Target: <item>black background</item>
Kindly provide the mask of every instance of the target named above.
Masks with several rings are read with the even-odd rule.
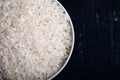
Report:
[[[120,80],[120,0],[59,0],[63,5],[66,9],[70,15],[72,19],[74,25],[75,33],[75,45],[73,53],[71,58],[69,62],[62,72],[56,77],[52,80]]]

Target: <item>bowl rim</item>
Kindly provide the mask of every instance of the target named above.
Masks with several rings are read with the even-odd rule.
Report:
[[[71,49],[69,55],[67,59],[61,68],[54,74],[49,78],[47,79],[50,80],[51,80],[57,76],[65,67],[69,61],[71,57],[73,51],[75,40],[75,34],[74,30],[73,23],[70,16],[67,11],[63,6],[58,0],[55,0],[60,7],[64,10],[69,19],[71,28],[72,30],[72,44]]]

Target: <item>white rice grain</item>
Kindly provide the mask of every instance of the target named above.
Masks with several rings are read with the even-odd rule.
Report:
[[[55,0],[0,0],[0,80],[45,80],[52,76],[54,74],[61,68],[69,54],[67,53],[71,50],[70,49],[72,42],[71,27],[69,24],[69,19],[66,13],[64,13],[64,10],[59,6]]]

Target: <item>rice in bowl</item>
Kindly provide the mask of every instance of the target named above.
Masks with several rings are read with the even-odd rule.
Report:
[[[52,76],[53,75],[62,67],[69,55],[72,43],[72,30],[69,22],[70,22],[69,18],[65,11],[58,5],[56,0],[0,0],[0,80],[45,80]]]

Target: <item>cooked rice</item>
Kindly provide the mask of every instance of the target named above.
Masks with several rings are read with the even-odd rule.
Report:
[[[0,80],[45,80],[47,79],[57,72],[65,62],[69,54],[72,41],[71,30],[68,17],[64,11],[57,3],[55,0],[0,0]]]

